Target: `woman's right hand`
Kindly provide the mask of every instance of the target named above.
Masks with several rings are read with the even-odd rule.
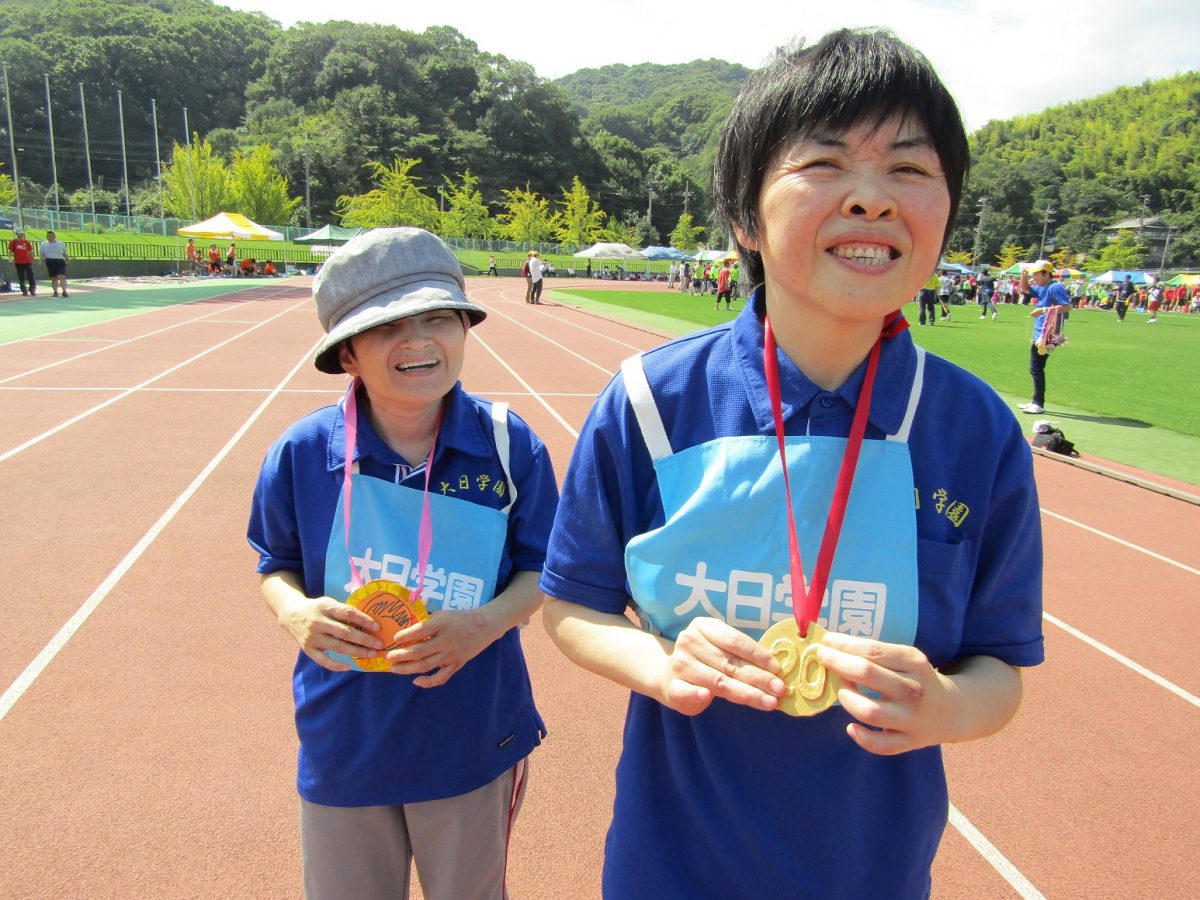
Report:
[[[661,685],[662,703],[684,715],[696,715],[706,710],[715,697],[767,711],[774,710],[785,691],[785,683],[778,677],[779,663],[769,651],[746,635],[718,619],[701,617],[692,620],[676,640],[668,658]]]
[[[375,658],[383,643],[376,635],[380,626],[370,616],[355,608],[327,597],[311,598],[298,593],[282,599],[277,614],[277,620],[297,642],[304,653],[317,664],[328,670],[338,672],[352,670],[352,665],[328,656],[328,650],[359,658]]]

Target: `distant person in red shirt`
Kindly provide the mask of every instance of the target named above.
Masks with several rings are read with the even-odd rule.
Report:
[[[210,274],[215,275],[221,272],[221,260],[220,253],[215,243],[210,245],[208,252],[209,266]]]
[[[719,309],[721,300],[724,299],[727,310],[731,308],[731,270],[728,261],[724,261],[716,277],[716,298],[715,309]]]
[[[262,274],[265,276],[277,276],[277,270],[272,261],[268,261],[263,265]]]
[[[198,252],[193,238],[189,238],[185,250],[187,266],[190,273],[196,275],[200,275],[200,268],[198,260]]]
[[[8,249],[13,259],[16,269],[22,295],[36,296],[36,282],[33,267],[33,245],[25,236],[24,229],[17,229],[15,233],[15,237],[8,245]]]

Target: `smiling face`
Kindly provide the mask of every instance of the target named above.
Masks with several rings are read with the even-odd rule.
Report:
[[[339,360],[345,372],[362,379],[373,404],[381,404],[397,409],[418,409],[440,403],[458,379],[464,361],[466,334],[462,316],[455,310],[435,310],[383,324],[353,336],[339,347]]]
[[[891,119],[878,126],[863,123],[838,134],[818,130],[798,137],[779,151],[765,170],[757,212],[757,235],[737,229],[738,241],[761,254],[768,301],[774,318],[776,310],[824,316],[831,325],[839,321],[859,323],[885,316],[914,296],[937,264],[950,211],[950,196],[939,158],[922,127],[908,121]]]

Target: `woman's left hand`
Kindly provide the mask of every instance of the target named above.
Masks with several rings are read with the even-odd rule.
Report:
[[[414,684],[420,687],[435,687],[445,683],[469,661],[480,653],[498,637],[489,624],[488,618],[481,608],[467,611],[437,611],[426,620],[397,633],[395,640],[405,646],[387,653],[391,673],[415,675]]]
[[[955,714],[958,695],[951,680],[935,670],[921,651],[911,646],[893,644],[828,632],[817,655],[821,663],[842,677],[845,683],[837,696],[841,704],[860,724],[853,723],[846,728],[849,736],[865,750],[882,755],[892,755],[944,742],[949,736],[948,726]],[[860,688],[868,688],[880,696],[874,698],[863,693]]]

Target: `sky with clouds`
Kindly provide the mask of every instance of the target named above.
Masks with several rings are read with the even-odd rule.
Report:
[[[837,27],[877,25],[890,28],[931,59],[958,102],[970,131],[985,123],[1100,94],[1114,88],[1200,69],[1200,3],[1195,0],[1041,0],[860,0],[849,8],[830,2],[816,4],[802,0],[740,0],[736,2],[651,3],[610,0],[517,3],[505,8],[490,0],[452,0],[448,3],[388,3],[365,0],[218,0],[223,6],[261,12],[287,27],[298,22],[336,19],[387,24],[418,32],[431,25],[451,25],[484,50],[527,62],[543,77],[554,79],[582,68],[645,62],[670,64],[714,57],[756,68],[776,46],[799,36],[811,41]]]

